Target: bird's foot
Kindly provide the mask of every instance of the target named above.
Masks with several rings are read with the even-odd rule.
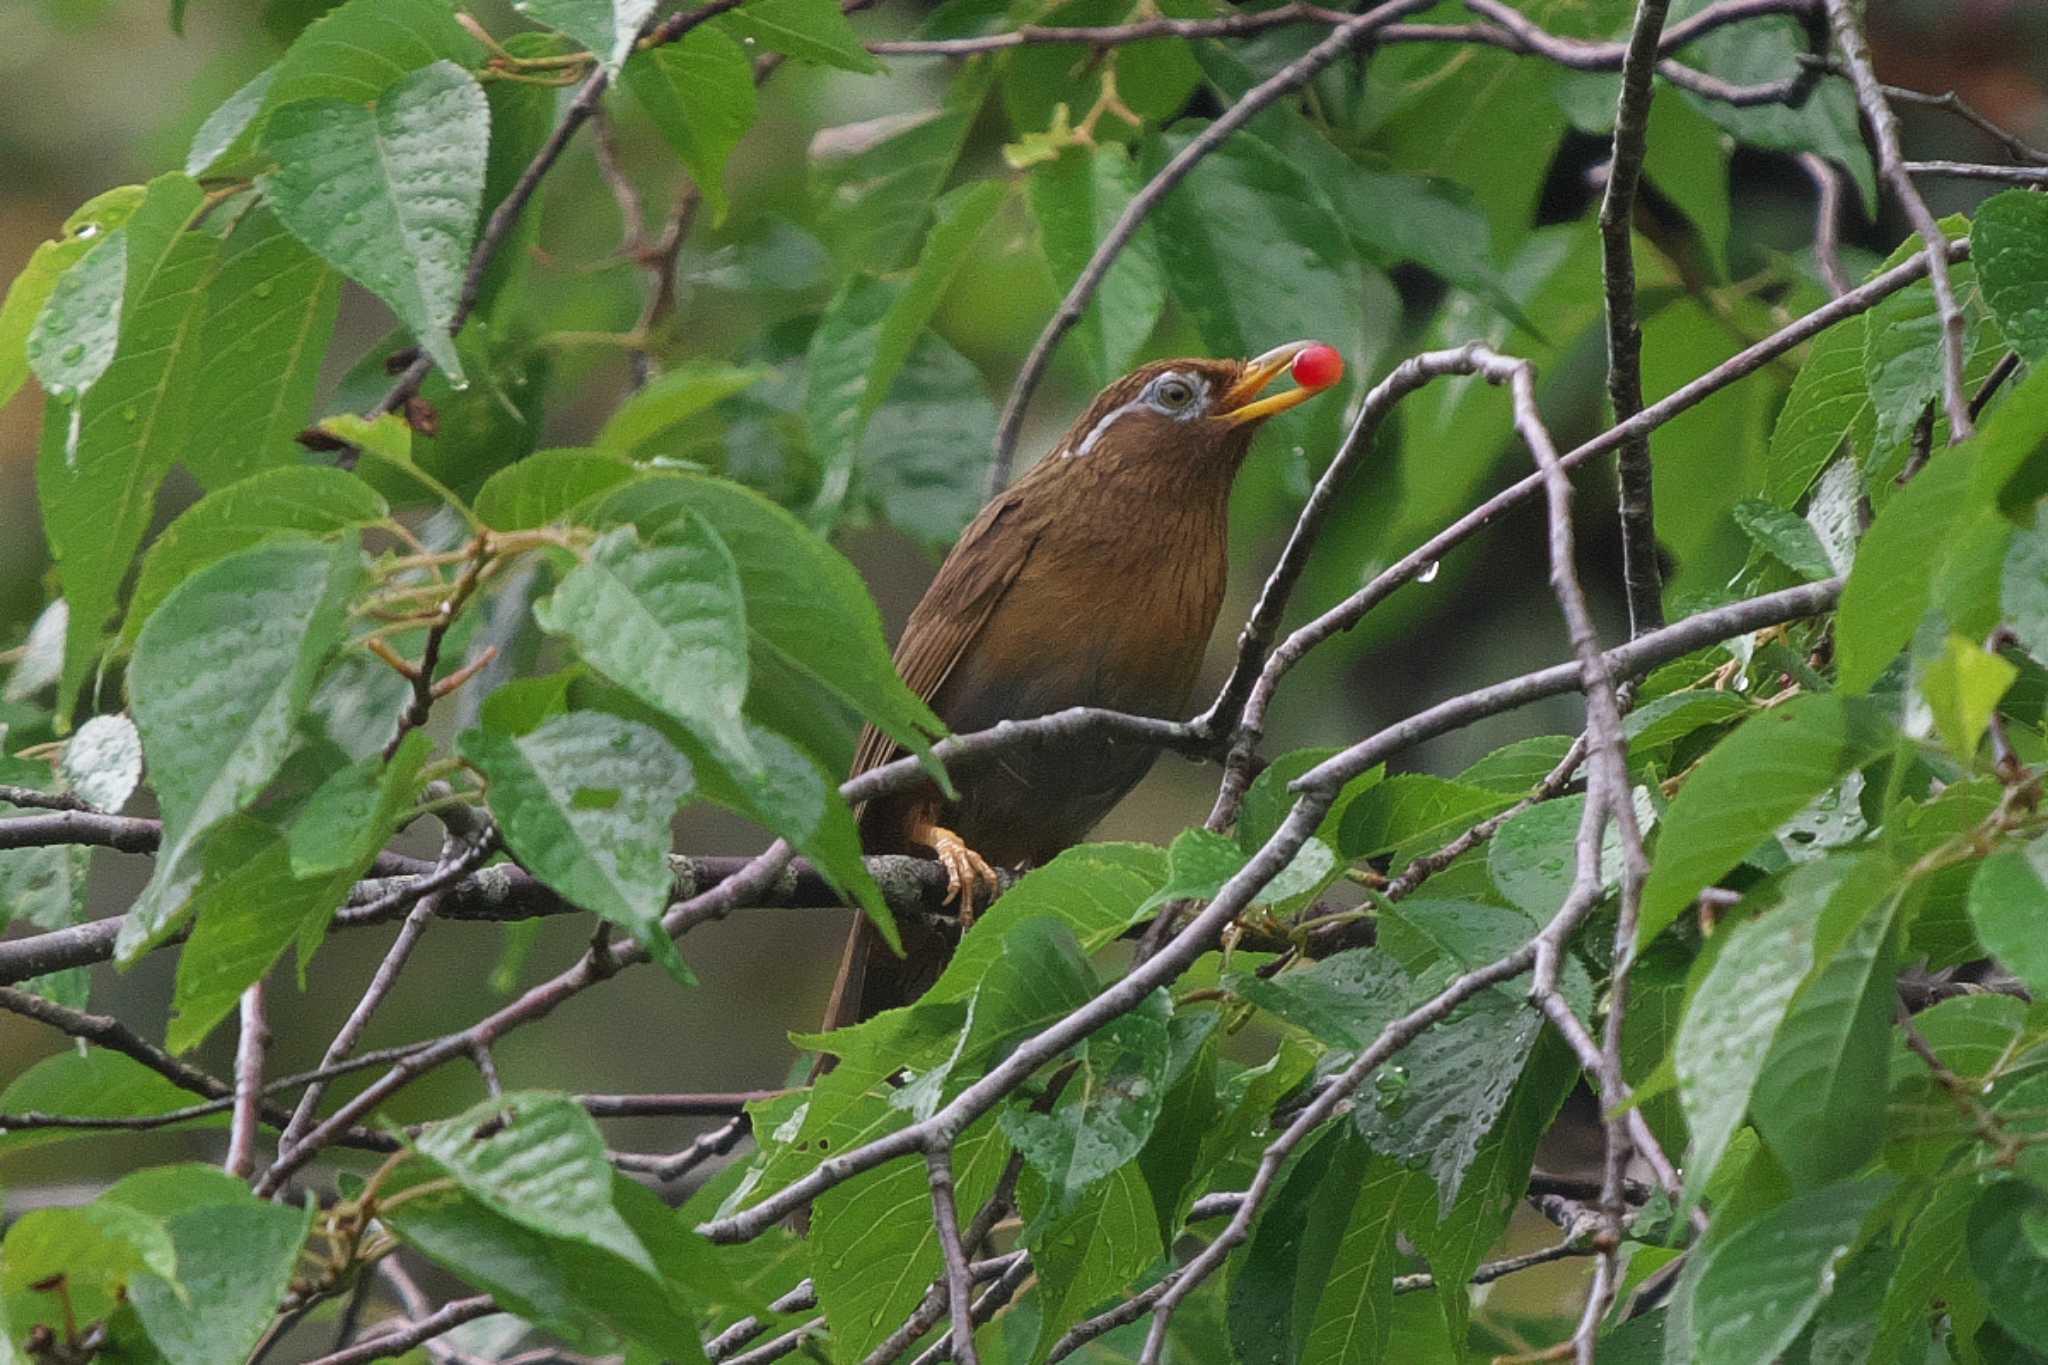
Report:
[[[943,904],[959,903],[959,917],[962,929],[971,927],[977,912],[977,906],[992,903],[1001,888],[994,868],[957,834],[941,827],[933,826],[924,832],[923,840],[933,849],[948,875],[948,889]]]

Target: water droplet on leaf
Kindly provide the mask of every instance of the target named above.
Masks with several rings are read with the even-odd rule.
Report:
[[[65,348],[59,358],[66,364],[76,364],[84,358],[85,350],[84,345],[76,343]]]

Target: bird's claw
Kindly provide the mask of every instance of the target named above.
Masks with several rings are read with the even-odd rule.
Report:
[[[929,834],[931,845],[947,872],[948,888],[943,903],[951,906],[956,900],[960,903],[959,918],[963,930],[971,927],[977,912],[977,891],[987,893],[981,904],[992,902],[1001,888],[996,873],[989,863],[956,834],[943,828],[934,828]]]

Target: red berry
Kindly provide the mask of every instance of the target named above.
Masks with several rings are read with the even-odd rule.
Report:
[[[1319,343],[1307,347],[1294,358],[1291,367],[1291,374],[1296,383],[1305,388],[1320,390],[1334,385],[1342,378],[1344,367],[1343,357],[1334,347]]]

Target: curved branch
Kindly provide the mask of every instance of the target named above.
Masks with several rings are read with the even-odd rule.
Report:
[[[1127,204],[1027,354],[1001,416],[988,481],[990,497],[1007,483],[1025,410],[1046,371],[1059,341],[1078,323],[1112,264],[1159,202],[1204,158],[1265,108],[1298,87],[1357,44],[1400,17],[1426,7],[1430,0],[1389,0],[1365,14],[1349,16],[1313,47],[1255,86],[1172,157]]]

